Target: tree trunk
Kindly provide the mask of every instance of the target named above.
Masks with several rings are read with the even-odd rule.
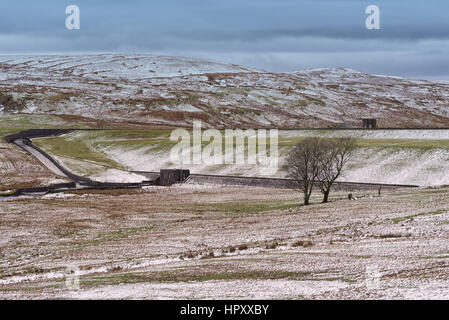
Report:
[[[307,192],[305,193],[304,194],[304,205],[307,205],[305,206],[309,205],[309,199],[310,197]]]
[[[323,203],[327,203],[328,201],[329,195],[330,193],[330,189],[328,189],[323,193],[324,195],[322,203],[323,201]]]

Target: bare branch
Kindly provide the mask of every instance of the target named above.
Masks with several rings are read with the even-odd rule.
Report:
[[[350,158],[350,156],[355,147],[356,141],[354,138],[339,138],[335,139],[329,139],[327,145],[327,154],[325,162],[322,167],[318,180],[320,180],[318,184],[320,189],[324,196],[323,202],[328,202],[328,198],[333,184],[341,175],[344,168]]]

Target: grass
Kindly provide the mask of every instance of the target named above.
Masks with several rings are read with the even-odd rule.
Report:
[[[20,284],[19,286],[11,287],[2,287],[0,288],[0,292],[17,292],[18,294],[22,294],[25,292],[40,292],[45,289],[59,289],[65,285],[65,280],[53,280],[52,283],[48,284],[30,285],[26,285]]]
[[[218,272],[197,272],[179,269],[175,271],[148,272],[122,273],[112,275],[83,277],[81,283],[96,286],[105,285],[131,284],[148,282],[155,283],[171,283],[197,281],[200,282],[215,280],[275,280],[279,279],[298,280],[314,280],[313,274],[309,272],[270,271],[265,270]]]
[[[51,138],[46,138],[34,139],[33,142],[38,146],[53,155],[65,157],[83,161],[89,161],[108,167],[125,170],[127,169],[124,166],[112,160],[102,153],[91,149],[85,144],[79,141],[75,140],[67,139],[64,137],[53,137]]]
[[[433,149],[449,149],[449,140],[435,140],[413,139],[357,139],[357,147],[372,147],[387,148],[410,149],[419,149],[423,151],[427,151]]]
[[[202,213],[209,212],[214,212],[230,214],[237,214],[241,213],[248,214],[255,214],[270,211],[278,211],[290,209],[297,208],[302,206],[295,200],[290,200],[286,201],[268,201],[261,203],[253,203],[230,201],[219,203],[206,203],[196,204],[195,207],[196,212]]]
[[[150,154],[161,152],[168,152],[177,143],[170,141],[170,135],[173,130],[163,129],[152,129],[150,130],[109,130],[77,132],[67,135],[66,138],[61,137],[55,138],[46,138],[45,141],[59,155],[82,160],[86,159],[113,167],[122,167],[127,164],[119,164],[109,158],[107,154],[102,153],[101,150],[110,149],[138,150],[141,149]],[[374,148],[389,149],[393,152],[405,149],[411,149],[423,152],[434,149],[449,149],[449,140],[392,139],[357,139],[357,148]],[[282,155],[285,154],[290,148],[304,139],[304,136],[294,137],[283,137],[281,132],[278,144]],[[330,131],[317,130],[315,135],[324,135]],[[23,128],[30,127],[30,123],[21,125]],[[224,143],[224,133],[223,136],[223,152],[225,148]],[[270,145],[268,140],[267,151],[269,151]],[[203,147],[209,143],[203,142]],[[235,148],[236,141],[234,140],[233,144]],[[2,127],[0,121],[0,131]]]
[[[382,239],[397,238],[401,238],[405,236],[408,236],[400,233],[386,233],[388,234],[383,234],[378,237]]]
[[[398,223],[407,220],[413,219],[417,217],[428,216],[434,215],[438,215],[443,213],[447,211],[447,209],[442,209],[434,211],[433,211],[416,214],[392,219],[393,223],[397,224]]]
[[[59,93],[61,94],[52,95],[48,96],[48,100],[51,102],[55,103],[60,102],[65,100],[69,100],[71,97],[75,97],[78,95],[75,93]]]
[[[171,132],[171,130],[163,129],[152,129],[150,130],[112,130],[92,131],[88,131],[82,132],[83,139],[92,140],[99,140],[106,141],[111,140],[116,141],[117,139],[130,140],[155,139],[155,138],[168,140]]]
[[[217,203],[200,202],[192,204],[180,202],[173,204],[166,204],[162,207],[160,209],[164,211],[171,210],[169,211],[180,213],[191,212],[200,215],[212,213],[227,215],[234,215],[243,214],[248,215],[253,214],[257,214],[270,211],[286,210],[291,208],[293,209],[303,206],[298,204],[296,200],[287,200],[283,201],[275,200],[265,200],[264,202],[248,203],[248,201],[233,201],[228,201]]]
[[[164,244],[169,245],[169,256],[178,256],[181,251],[198,250],[207,253],[212,245],[215,249],[222,247],[238,253],[238,245],[249,241],[239,233],[231,234],[222,231],[220,217],[204,215],[205,224],[188,223],[184,225],[167,225],[176,219],[189,218],[197,206],[196,201],[220,201],[233,197],[240,203],[260,204],[273,205],[288,204],[296,194],[284,194],[283,191],[241,194],[238,188],[231,192],[221,191],[190,197],[190,192],[164,197],[165,192],[152,196],[139,197],[129,196],[130,201],[135,203],[127,207],[125,224],[108,220],[104,213],[114,213],[115,207],[110,203],[123,204],[127,200],[114,197],[88,197],[60,200],[56,202],[64,211],[42,205],[37,199],[27,200],[31,206],[20,207],[15,203],[8,203],[8,208],[19,208],[26,213],[21,216],[4,216],[10,219],[11,230],[22,230],[25,224],[45,227],[28,233],[34,237],[31,242],[21,238],[24,244],[31,245],[29,249],[13,247],[14,243],[9,244],[3,251],[11,261],[28,258],[28,254],[38,247],[41,255],[26,260],[26,264],[17,268],[44,267],[60,261],[67,264],[73,261],[91,266],[92,274],[81,276],[81,288],[95,287],[100,288],[104,285],[117,285],[121,283],[179,283],[182,289],[184,282],[218,280],[228,281],[239,280],[259,280],[272,279],[350,282],[360,278],[368,259],[375,259],[379,257],[361,256],[365,260],[356,262],[353,254],[364,254],[363,250],[358,250],[357,243],[342,235],[344,243],[329,247],[322,242],[330,237],[316,239],[321,245],[314,250],[303,249],[255,254],[251,252],[244,252],[236,258],[248,258],[239,264],[234,257],[226,257],[144,267],[146,261],[162,258],[166,253],[161,250]],[[334,214],[334,210],[324,207],[305,208],[305,215],[288,218],[273,235],[277,239],[253,239],[247,244],[258,249],[269,248],[275,241],[292,243],[298,240],[308,240],[315,229],[342,224],[346,225],[344,213],[352,222],[358,219],[376,221],[375,214],[365,217],[365,211],[358,209],[367,206],[363,203],[352,208],[344,202],[336,203],[335,211],[338,215],[334,221],[323,222],[323,218]],[[64,242],[54,237],[48,238],[49,231],[54,230],[54,217],[60,220],[63,228],[76,230],[77,226],[89,225],[93,226],[75,237],[71,236],[75,248],[83,248],[76,252]],[[178,205],[180,198],[191,204],[191,210],[184,211],[185,215],[176,214],[171,216],[152,206],[152,202],[161,202],[167,212]],[[427,207],[429,203],[422,203],[424,189],[418,189],[414,198],[402,204],[407,208]],[[270,213],[255,219],[236,219],[235,223],[243,224],[243,230],[254,221],[263,223],[276,216]],[[393,239],[387,240],[385,259],[397,261],[393,251],[399,247],[387,245]],[[291,196],[291,200],[271,202],[264,200],[271,195],[283,197]],[[379,216],[397,211],[389,206],[380,206]],[[148,207],[148,213],[158,213],[153,216],[138,214],[136,208]],[[347,265],[357,266],[348,271],[360,273],[354,274],[340,271]],[[157,232],[145,230],[138,227],[151,227],[151,223],[156,226]],[[208,238],[217,235],[220,242],[210,243]],[[35,236],[42,237],[46,244],[35,243]],[[108,269],[107,273],[93,274],[103,267]],[[435,248],[431,246],[424,254],[432,255]],[[297,228],[287,225],[301,219]],[[409,214],[432,209],[409,210]],[[330,263],[313,264],[329,258]],[[80,240],[86,240],[84,244],[93,246],[85,249]],[[17,218],[23,219],[20,225],[14,225]],[[62,223],[68,217],[75,220]],[[42,283],[48,283],[54,280],[44,279]],[[411,242],[417,239],[401,238]],[[96,210],[83,210],[91,206]],[[271,228],[272,224],[266,222],[266,227]],[[32,273],[43,272],[36,268]],[[361,248],[366,247],[366,243],[360,243]],[[342,260],[341,266],[333,265]],[[368,237],[367,241],[378,241]],[[183,267],[175,270],[172,266]],[[389,201],[392,196],[381,201]],[[133,251],[135,244],[139,250]],[[152,251],[143,249],[153,247]],[[288,253],[291,257],[281,256]],[[189,238],[196,234],[198,238]],[[71,210],[71,206],[79,210]],[[260,260],[247,260],[255,258]]]
[[[79,249],[92,246],[96,246],[104,243],[122,240],[132,236],[152,231],[155,227],[151,225],[151,226],[136,227],[120,229],[98,234],[95,238],[91,239],[67,242],[65,244],[73,249]]]
[[[35,144],[51,154],[81,161],[89,161],[102,166],[123,170],[127,170],[126,164],[118,163],[100,150],[111,148],[118,148],[126,150],[137,150],[150,147],[147,153],[152,153],[160,151],[168,151],[175,143],[169,141],[169,130],[159,130],[115,130],[93,131],[81,131],[58,137],[53,137],[37,139],[32,140]]]
[[[449,139],[445,140],[437,140],[415,139],[373,139],[361,138],[356,140],[356,148],[390,148],[399,150],[402,149],[417,149],[421,151],[428,151],[434,149],[449,149]],[[290,147],[295,145],[305,139],[307,137],[285,137],[279,136],[279,146],[286,146]],[[319,135],[319,130],[316,134]]]
[[[17,133],[21,131],[29,129],[58,128],[71,128],[75,127],[79,128],[84,126],[79,124],[75,124],[67,121],[62,120],[61,118],[56,116],[38,115],[31,115],[20,114],[16,115],[1,115],[0,120],[0,136],[2,137],[6,135]]]
[[[131,130],[116,129],[118,130],[79,131],[60,137],[35,139],[35,143],[51,154],[79,161],[83,161],[81,174],[87,175],[99,173],[106,168],[113,168],[121,170],[128,170],[127,163],[118,162],[111,157],[106,150],[110,150],[116,153],[130,151],[143,152],[154,157],[161,155],[168,156],[176,142],[169,141],[172,130],[167,129]],[[370,148],[390,154],[404,150],[412,150],[416,152],[425,152],[436,149],[449,149],[449,140],[399,139],[364,139],[357,139],[357,148]],[[80,127],[58,117],[22,115],[18,116],[7,116],[7,119],[0,119],[0,134],[4,135],[35,127],[55,128]],[[281,157],[286,155],[290,148],[305,138],[305,136],[289,137],[283,137],[281,129],[279,139],[279,150]],[[208,166],[203,169],[202,173],[217,173],[229,165]],[[233,171],[233,175],[247,175],[247,169],[243,167],[236,167]],[[325,130],[316,130],[312,134],[325,137],[333,131]],[[230,212],[238,212],[247,208],[229,207]],[[259,208],[252,207],[253,212],[260,212],[266,210],[263,206]],[[357,164],[352,164],[350,169],[358,169]],[[160,167],[171,165],[161,161]],[[363,167],[366,161],[360,161],[358,166]],[[68,167],[79,165],[68,162]],[[268,140],[267,151],[269,153],[270,145]],[[226,147],[222,142],[223,153]],[[95,169],[94,164],[101,165]],[[245,145],[245,155],[248,149]],[[408,160],[403,160],[405,165]],[[236,145],[235,139],[232,145]],[[279,171],[285,170],[279,167]],[[204,142],[203,147],[208,144]]]
[[[335,226],[337,227],[322,228],[317,230],[316,233],[318,235],[330,233],[334,233],[339,231],[340,230],[344,228],[344,226]]]
[[[427,190],[423,192],[426,194],[439,194],[448,193],[449,191],[449,189],[439,189],[435,190]]]
[[[85,230],[90,228],[90,226],[84,222],[91,220],[89,219],[85,219],[87,220],[77,220],[67,221],[60,224],[56,227],[54,228],[53,232],[57,237],[61,238],[72,237]]]
[[[299,240],[295,242],[292,245],[292,247],[309,247],[313,245],[312,241],[308,240],[307,241],[305,240]]]
[[[81,283],[90,287],[94,287],[108,285],[133,284],[140,283],[168,283],[193,282],[202,282],[218,280],[224,281],[247,280],[277,280],[328,281],[341,281],[354,284],[357,280],[343,276],[329,276],[329,274],[320,272],[316,273],[308,271],[284,271],[280,270],[274,271],[267,270],[229,271],[200,271],[190,270],[186,268],[176,268],[176,270],[143,272],[131,272],[103,275],[105,276],[90,276],[82,277]]]
[[[15,191],[16,190],[10,190],[8,191],[0,191],[0,196],[1,197],[11,196],[14,195]],[[3,188],[0,185],[0,190]]]
[[[428,256],[422,256],[421,259],[442,259],[444,260],[449,259],[449,251],[444,251],[436,255]]]

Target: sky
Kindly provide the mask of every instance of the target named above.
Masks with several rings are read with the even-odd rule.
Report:
[[[369,0],[141,0],[119,1],[115,0],[0,0],[0,54],[40,54],[44,53],[73,54],[110,52],[115,53],[143,53],[194,57],[223,62],[232,63],[275,72],[293,71],[312,68],[345,67],[371,73],[430,79],[449,79],[449,0]],[[364,24],[368,15],[364,10],[370,5],[377,5],[380,10],[380,30],[368,30]],[[70,30],[66,28],[66,8],[70,5],[77,5],[80,10],[80,30]]]

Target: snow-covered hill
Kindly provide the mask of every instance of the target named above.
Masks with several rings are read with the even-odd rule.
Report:
[[[214,73],[245,72],[253,70],[239,66],[182,57],[170,57],[147,55],[118,55],[105,54],[101,55],[89,55],[57,56],[50,55],[44,56],[0,56],[0,62],[6,70],[10,70],[18,73],[24,76],[31,76],[29,77],[42,76],[48,77],[55,76],[67,76],[82,77],[99,80],[108,78],[113,79],[139,80],[160,77],[176,77],[190,75],[209,73]]]
[[[449,127],[449,84],[366,74],[354,70],[341,68],[309,70],[290,73],[273,73],[255,70],[239,66],[186,58],[137,55],[102,54],[98,55],[50,56],[0,56],[0,113],[25,113],[81,116],[99,120],[135,123],[187,126],[196,118],[211,126],[220,127],[266,127],[289,128],[323,127],[344,125],[357,127],[361,126],[361,117],[377,118],[381,127]]]

